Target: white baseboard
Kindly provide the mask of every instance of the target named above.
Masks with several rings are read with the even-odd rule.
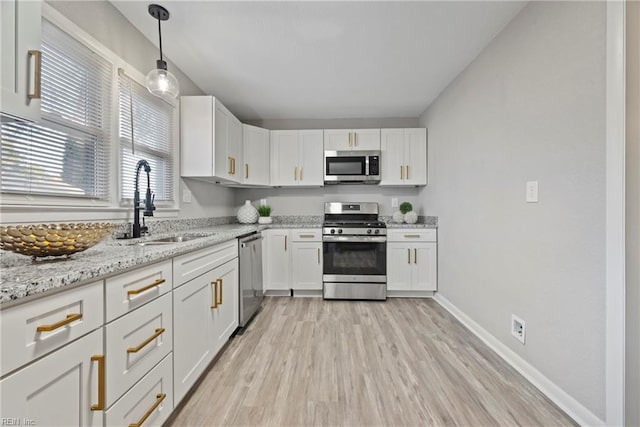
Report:
[[[387,297],[396,298],[432,298],[436,292],[432,291],[407,291],[387,290]]]
[[[289,290],[265,290],[263,294],[266,297],[270,297],[275,296],[279,297],[280,296],[291,296],[291,291]]]
[[[432,298],[461,322],[466,327],[502,358],[522,375],[579,424],[583,426],[604,426],[605,422],[591,412],[521,357],[510,349],[439,293]]]

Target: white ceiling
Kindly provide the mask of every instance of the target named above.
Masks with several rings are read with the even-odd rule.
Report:
[[[505,1],[437,2],[287,2],[267,1],[253,2],[161,1],[172,15],[162,26],[164,53],[205,92],[216,96],[241,119],[296,119],[418,117],[446,86],[460,73],[524,6],[524,2]],[[157,22],[147,14],[147,1],[112,1],[115,7],[157,46]]]

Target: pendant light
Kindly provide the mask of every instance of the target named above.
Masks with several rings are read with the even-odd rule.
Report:
[[[161,21],[167,21],[170,15],[167,9],[157,4],[150,4],[148,7],[149,14],[158,21],[159,41],[160,59],[156,61],[156,69],[151,70],[146,77],[146,88],[154,95],[163,98],[169,97],[176,98],[179,93],[179,85],[177,80],[174,75],[167,70],[167,63],[163,59],[161,28]]]

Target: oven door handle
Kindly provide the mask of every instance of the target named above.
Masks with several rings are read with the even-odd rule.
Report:
[[[339,242],[372,243],[370,242],[377,243],[385,243],[387,240],[386,236],[323,236],[323,242]]]

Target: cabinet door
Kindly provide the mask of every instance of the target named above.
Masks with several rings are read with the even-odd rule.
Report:
[[[35,94],[36,88],[36,75],[37,62],[34,55],[30,55],[29,51],[41,51],[41,1],[3,0],[0,4],[0,37],[2,57],[0,78],[1,96],[2,101],[1,108],[2,113],[15,117],[37,122],[40,118],[40,98],[29,99],[29,94]]]
[[[174,391],[175,402],[176,406],[200,376],[213,358],[213,344],[216,340],[214,320],[214,311],[211,307],[214,303],[214,285],[217,278],[212,270],[190,281],[173,291],[174,329]]]
[[[267,262],[267,282],[268,290],[288,290],[291,288],[290,283],[290,260],[289,255],[290,251],[289,230],[277,230],[273,229],[268,231],[266,256]]]
[[[368,151],[381,149],[381,140],[380,129],[357,129],[352,131],[352,150],[364,150]]]
[[[90,407],[99,403],[98,394],[104,392],[104,384],[99,383],[99,362],[91,360],[93,356],[104,356],[102,328],[56,351],[0,381],[0,409],[3,419],[19,418],[25,426],[24,419],[31,420],[32,425],[79,426],[103,426],[103,408],[94,411]]]
[[[271,149],[271,185],[276,186],[293,186],[297,185],[299,178],[299,167],[298,163],[299,159],[298,138],[299,138],[298,131],[271,131],[270,136],[271,141],[270,145]]]
[[[214,317],[216,339],[213,345],[214,356],[221,349],[238,326],[238,318],[239,306],[238,293],[239,289],[238,278],[238,259],[235,259],[215,269],[213,273],[218,283],[216,307],[213,311]]]
[[[269,130],[260,128],[254,126],[243,124],[243,154],[244,164],[242,174],[244,184],[266,186],[270,184],[270,175]]]
[[[242,146],[243,148],[242,133],[242,123],[233,115],[229,114],[229,134],[227,144],[227,156],[231,158],[231,175],[229,179],[234,182],[242,182],[242,177],[244,176],[243,159],[243,153]]]
[[[347,151],[353,149],[353,136],[350,129],[324,129],[324,150],[331,151]]]
[[[230,132],[229,127],[231,113],[220,103],[216,100],[215,104],[214,119],[214,137],[213,142],[215,154],[214,156],[215,162],[215,168],[214,175],[221,178],[228,180],[232,179],[233,166],[233,162],[231,157],[228,152],[228,144]]]
[[[427,185],[427,148],[426,129],[422,128],[404,129],[404,154],[405,176],[404,184],[409,185]]]
[[[380,185],[403,185],[405,176],[404,157],[403,151],[404,143],[404,129],[381,129],[381,158],[382,164],[381,170],[381,180]]]
[[[292,276],[291,287],[294,289],[309,290],[322,290],[322,242],[295,242],[292,246]]]
[[[323,132],[322,130],[303,130],[299,132],[299,145],[300,143],[299,154],[300,158],[299,163],[299,176],[298,185],[307,186],[322,186],[324,181]]]
[[[408,243],[395,243],[387,242],[387,289],[391,291],[407,291],[412,289],[412,271],[413,255],[412,250]]]
[[[413,246],[412,252],[414,268],[413,277],[413,284],[412,289],[422,291],[437,291],[437,243],[414,243]]]

